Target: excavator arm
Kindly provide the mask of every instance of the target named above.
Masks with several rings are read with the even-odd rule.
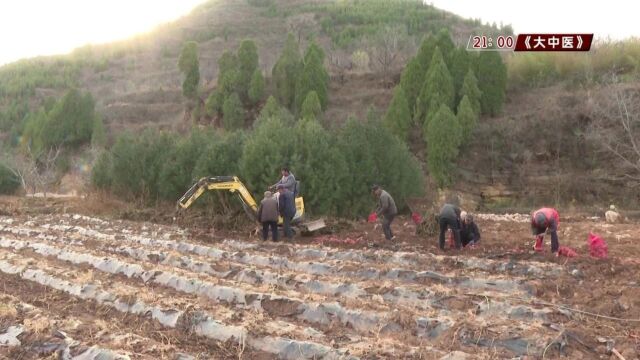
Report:
[[[258,206],[255,200],[241,181],[236,176],[219,176],[215,177],[210,177],[202,178],[191,187],[178,201],[178,206],[184,209],[188,208],[205,192],[209,190],[225,190],[237,194],[245,210],[250,217],[255,220],[257,219]]]
[[[245,211],[254,221],[257,221],[258,206],[254,198],[241,181],[236,176],[218,176],[216,177],[210,177],[202,178],[191,187],[177,202],[179,208],[186,209],[190,207],[204,192],[211,190],[225,190],[238,195]],[[296,213],[292,220],[292,224],[296,224],[303,229],[304,232],[312,232],[324,228],[325,224],[323,219],[307,222],[303,222],[305,210],[304,199],[298,195],[295,200]],[[278,222],[280,226],[284,220],[280,217]]]

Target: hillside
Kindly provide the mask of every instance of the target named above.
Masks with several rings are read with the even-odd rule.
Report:
[[[191,14],[146,34],[123,42],[79,48],[68,56],[25,60],[0,68],[1,83],[24,82],[23,74],[31,76],[41,72],[60,75],[51,81],[43,76],[37,77],[22,89],[0,90],[2,111],[7,112],[14,101],[20,102],[13,93],[29,93],[31,104],[44,101],[46,97],[58,95],[68,86],[74,85],[93,94],[107,126],[114,133],[127,129],[135,131],[150,126],[166,129],[180,128],[183,120],[180,88],[182,79],[177,67],[179,53],[185,41],[194,40],[199,44],[201,81],[204,89],[214,88],[217,75],[217,62],[223,51],[237,48],[241,40],[248,38],[254,40],[258,47],[261,68],[268,77],[285,41],[287,32],[295,32],[303,48],[312,36],[321,44],[329,55],[328,65],[331,75],[346,74],[344,83],[334,82],[329,117],[344,120],[350,113],[363,114],[368,106],[357,99],[374,95],[378,106],[386,105],[386,89],[391,86],[382,82],[368,83],[371,94],[350,91],[350,87],[363,89],[357,71],[348,71],[350,53],[367,46],[364,32],[369,30],[363,25],[357,27],[358,19],[338,19],[332,29],[324,30],[328,26],[325,19],[332,18],[337,10],[331,9],[332,1],[266,1],[267,6],[251,5],[252,1],[213,0],[195,9]],[[492,31],[496,30],[425,5],[431,17],[423,28],[415,30],[403,55],[394,65],[394,72],[398,72],[424,35],[445,26],[451,28],[454,38],[466,40],[468,34],[481,28]],[[403,25],[406,15],[383,20],[395,25]],[[342,27],[348,35],[333,34]],[[390,3],[412,3],[403,0]],[[385,4],[382,0],[370,4]]]
[[[330,76],[328,105],[321,122],[328,128],[340,127],[351,114],[363,120],[371,108],[383,113],[391,100],[392,92],[407,61],[414,56],[423,36],[448,27],[456,44],[465,43],[471,33],[511,32],[509,27],[500,29],[409,0],[385,1],[379,0],[342,2],[307,0],[251,0],[247,1],[213,0],[195,9],[192,13],[172,23],[161,26],[149,33],[126,41],[80,48],[68,55],[26,60],[0,67],[0,132],[5,146],[19,141],[25,115],[50,98],[62,96],[68,88],[76,87],[93,95],[97,111],[102,115],[110,144],[125,129],[136,133],[143,129],[154,128],[185,133],[193,124],[186,114],[181,88],[183,77],[176,66],[183,44],[190,39],[198,43],[202,92],[199,97],[204,101],[216,84],[219,58],[225,50],[235,50],[243,39],[253,39],[258,47],[259,67],[266,78],[269,90],[271,71],[285,43],[287,33],[293,33],[302,49],[314,38],[327,54],[325,64]],[[482,118],[471,143],[463,147],[459,161],[459,178],[452,188],[463,193],[473,205],[496,207],[529,206],[540,202],[605,204],[611,201],[633,203],[634,199],[620,189],[620,181],[592,182],[589,176],[595,168],[604,173],[611,171],[610,157],[597,154],[588,161],[581,161],[585,152],[596,152],[596,148],[574,133],[586,129],[582,121],[590,116],[584,105],[584,95],[597,85],[581,81],[554,82],[558,75],[575,74],[562,66],[531,57],[527,63],[509,61],[510,85],[504,110],[500,116]],[[405,27],[408,37],[397,58],[388,69],[382,69],[372,58],[368,67],[357,67],[351,56],[358,51],[371,51],[371,39],[383,25]],[[424,143],[415,140],[408,144],[415,155],[424,161]],[[632,66],[638,54],[633,53],[631,65],[623,64],[626,73],[638,70]],[[541,122],[546,132],[537,137],[529,134],[539,131]],[[605,61],[597,70],[603,72],[609,63]],[[548,68],[534,67],[530,64],[547,64]]]

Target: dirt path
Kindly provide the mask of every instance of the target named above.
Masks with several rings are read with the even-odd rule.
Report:
[[[0,339],[11,336],[20,326],[19,345],[0,347],[0,356],[29,359],[41,356],[43,344],[63,343],[45,350],[79,357],[81,351],[107,352],[114,358],[148,359],[233,358],[341,358],[413,358],[417,359],[542,357],[597,358],[605,355],[605,348],[596,337],[610,338],[627,359],[638,358],[640,322],[623,320],[640,318],[639,251],[637,243],[640,227],[632,224],[610,226],[594,220],[562,222],[560,240],[584,255],[570,260],[530,252],[526,224],[516,221],[479,221],[484,234],[481,248],[443,253],[435,248],[435,239],[418,238],[412,225],[401,219],[396,225],[401,243],[393,245],[366,246],[381,236],[370,224],[358,223],[350,231],[337,235],[329,247],[317,244],[321,238],[303,238],[296,244],[269,243],[228,235],[205,236],[172,226],[104,219],[79,215],[48,214],[0,216],[0,280],[7,311],[0,311]],[[609,241],[611,260],[597,261],[587,257],[584,244],[588,231],[597,231]],[[33,329],[33,318],[44,319],[42,329]],[[344,243],[339,240],[349,238],[364,240]],[[74,341],[60,339],[59,331]],[[25,305],[35,311],[19,312]]]

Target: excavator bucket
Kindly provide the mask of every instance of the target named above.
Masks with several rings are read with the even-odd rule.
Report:
[[[319,220],[308,221],[310,222],[305,222],[299,225],[305,233],[306,232],[313,232],[321,229],[325,227],[326,227],[326,225],[324,219],[317,219]]]

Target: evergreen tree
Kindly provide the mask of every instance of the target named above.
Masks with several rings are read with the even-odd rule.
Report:
[[[437,111],[442,103],[450,108],[454,105],[455,92],[452,78],[439,50],[440,49],[436,49],[427,73],[426,78],[418,99],[418,114],[419,118],[423,119],[425,128],[432,111]]]
[[[457,47],[453,52],[451,63],[450,70],[453,80],[456,96],[455,102],[458,103],[462,97],[463,97],[461,93],[464,80],[465,77],[470,70],[471,62],[470,56],[468,51],[462,47]]]
[[[312,41],[307,48],[305,52],[304,58],[304,62],[309,62],[313,60],[317,61],[322,64],[323,62],[324,64],[325,55],[324,50],[320,47],[313,41]]]
[[[422,67],[424,73],[426,73],[428,70],[437,47],[437,39],[429,34],[428,36],[424,38],[418,50],[416,57]],[[422,81],[420,84],[422,85]]]
[[[373,121],[361,122],[351,117],[338,134],[338,149],[345,159],[349,176],[342,182],[342,187],[345,191],[340,208],[338,210],[339,215],[352,217],[356,214],[366,215],[373,205],[370,193],[370,185],[379,184],[383,186],[393,195],[398,207],[403,208],[406,199],[422,194],[424,184],[419,162],[413,156],[404,143],[388,131],[379,122]]]
[[[470,69],[465,76],[462,87],[460,93],[460,97],[467,97],[469,101],[476,116],[479,116],[481,112],[481,106],[480,102],[481,96],[481,92],[478,86],[478,82],[476,78],[472,69]]]
[[[447,28],[442,28],[436,35],[435,39],[436,47],[440,49],[444,60],[448,67],[450,67],[452,63],[452,59],[454,55],[455,46],[452,40],[449,32]]]
[[[91,145],[94,149],[103,148],[106,144],[106,134],[104,124],[101,116],[97,115],[94,118],[92,133],[91,138]]]
[[[265,104],[261,110],[258,118],[262,118],[267,119],[267,118],[279,116],[281,109],[280,105],[279,105],[277,100],[272,96],[271,97],[270,95]]]
[[[176,201],[182,193],[191,186],[196,179],[192,178],[191,175],[196,165],[196,162],[205,149],[209,138],[213,137],[213,133],[194,128],[189,137],[179,140],[173,149],[168,149],[168,154],[165,162],[162,167],[159,178],[159,188],[160,195],[163,199],[171,201]]]
[[[301,188],[308,208],[316,214],[336,214],[342,204],[342,200],[345,194],[343,184],[349,175],[345,160],[337,148],[335,137],[325,130],[318,122],[303,118],[296,126],[294,130],[295,136],[295,157],[291,165],[295,170],[296,177],[303,180]]]
[[[205,112],[208,117],[212,117],[217,114],[221,112],[222,108],[218,105],[223,97],[222,93],[218,89],[214,89],[209,95],[205,103]]]
[[[192,179],[199,179],[203,177],[218,176],[230,176],[239,175],[239,169],[238,165],[241,158],[246,135],[241,131],[237,131],[221,136],[210,136],[207,145],[197,159],[192,175]]]
[[[182,88],[183,90],[183,95],[188,99],[194,99],[197,95],[200,78],[198,52],[198,44],[194,41],[189,41],[184,44],[178,63],[178,67],[185,77]]]
[[[260,70],[256,69],[253,74],[249,88],[248,96],[252,104],[256,104],[262,100],[264,96],[265,84],[264,79]]]
[[[301,111],[300,116],[301,119],[308,119],[317,120],[317,118],[322,112],[320,101],[316,92],[311,90],[308,94],[301,107]]]
[[[404,90],[412,119],[415,116],[417,99],[424,82],[425,75],[426,75],[424,70],[426,67],[421,64],[420,60],[416,57],[409,61],[402,73],[400,83],[400,87]]]
[[[245,112],[241,102],[240,98],[237,93],[233,93],[224,101],[223,108],[223,125],[226,130],[236,130],[242,128],[244,123],[245,117]]]
[[[261,110],[259,115],[253,125],[255,127],[259,126],[261,123],[267,119],[274,117],[278,118],[286,124],[293,124],[294,120],[293,115],[285,108],[279,105],[276,99],[272,96],[270,96]]]
[[[447,105],[441,103],[439,110],[435,112],[427,127],[425,136],[427,144],[427,164],[430,173],[440,188],[450,185],[452,182],[452,176],[455,166],[455,161],[458,155],[460,145],[462,136],[462,129],[456,118]]]
[[[45,151],[45,141],[47,141],[45,133],[48,119],[47,114],[42,108],[38,111],[30,113],[26,116],[24,121],[25,123],[22,133],[22,142],[21,144],[25,152],[29,152],[37,158]]]
[[[262,121],[255,129],[252,135],[246,140],[244,144],[242,157],[239,164],[239,171],[243,176],[249,189],[253,191],[264,189],[273,184],[278,177],[278,172],[281,166],[290,165],[293,158],[294,152],[294,140],[291,134],[291,126],[286,124],[280,119],[276,117],[272,117]]]
[[[227,73],[238,70],[238,57],[232,52],[226,49],[221,56],[218,61],[218,80],[222,79]]]
[[[465,144],[471,140],[472,132],[476,125],[477,121],[477,113],[475,113],[469,98],[465,95],[460,102],[458,106],[457,113],[457,118],[462,130],[462,143]]]
[[[42,133],[42,142],[45,147],[64,145],[76,146],[90,141],[94,123],[95,113],[95,103],[90,93],[82,94],[76,89],[70,90],[56,103],[48,114]]]
[[[384,125],[395,135],[406,142],[408,138],[412,122],[408,102],[406,98],[405,93],[401,86],[396,86],[392,100],[386,113],[384,119]]]
[[[294,104],[296,92],[296,84],[302,70],[302,63],[297,42],[292,34],[288,34],[282,53],[280,57],[274,66],[272,71],[272,75],[275,87],[275,92],[277,100],[284,106],[291,109]]]
[[[98,189],[109,190],[112,184],[112,175],[113,169],[111,152],[107,151],[103,151],[99,156],[95,162],[92,168],[91,175],[91,183],[94,187]]]
[[[426,75],[434,53],[436,49],[436,39],[432,36],[426,36],[423,40],[417,54],[413,59],[409,61],[402,73],[400,83],[406,95],[412,117],[415,119],[417,115],[417,100],[424,84]]]
[[[258,66],[258,57],[257,48],[254,41],[250,40],[243,40],[238,50],[238,71],[239,69],[238,78],[238,91],[242,99],[248,99],[248,93],[251,81]]]
[[[481,92],[481,96],[480,100],[482,112],[484,114],[497,115],[502,109],[505,97],[505,92],[507,80],[507,68],[498,52],[490,51],[485,51],[480,53],[478,60],[477,69],[478,86]]]
[[[301,75],[298,79],[296,86],[295,103],[297,111],[301,109],[302,104],[310,91],[315,91],[320,101],[322,109],[326,108],[328,100],[328,87],[329,77],[323,65],[324,54],[318,46],[312,43],[309,47],[305,56],[305,61]]]

